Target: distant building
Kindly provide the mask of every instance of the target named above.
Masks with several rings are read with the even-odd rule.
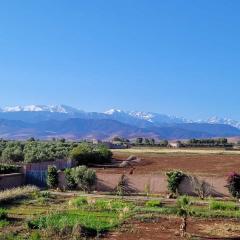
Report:
[[[93,139],[92,143],[95,144],[101,144],[102,142],[102,141],[95,139]]]
[[[181,142],[169,142],[169,147],[172,148],[180,148],[181,146]]]

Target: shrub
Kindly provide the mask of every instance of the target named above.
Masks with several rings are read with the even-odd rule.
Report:
[[[93,187],[96,183],[97,177],[96,178],[96,173],[94,170],[90,169],[85,166],[78,166],[78,167],[67,170],[67,184],[70,184],[70,187],[77,187],[82,190],[85,191],[91,191],[92,185]]]
[[[162,205],[161,201],[159,200],[150,200],[146,202],[145,205],[147,207],[161,207]]]
[[[212,210],[220,210],[224,211],[228,210],[231,211],[239,210],[239,208],[236,203],[230,202],[224,202],[212,200],[213,201],[210,201],[209,205],[209,209]]]
[[[191,204],[190,198],[187,196],[182,196],[178,198],[177,201],[177,207],[180,208],[185,208]]]
[[[233,197],[238,198],[240,197],[240,175],[234,172],[230,174],[229,175],[227,179],[227,184],[228,182],[227,186],[230,193]]]
[[[0,220],[6,220],[7,218],[7,213],[5,209],[0,208]]]
[[[168,187],[169,191],[175,194],[177,194],[178,190],[178,188],[181,182],[186,175],[183,172],[179,171],[170,171],[172,172],[168,172],[166,173],[168,180],[167,178],[168,183]]]
[[[18,166],[6,164],[0,164],[0,174],[4,174],[17,173],[20,171],[20,167]]]
[[[74,178],[72,174],[72,170],[70,169],[65,169],[64,174],[65,172],[65,178],[67,186],[68,189],[71,190],[75,189],[77,187],[77,183],[76,183]]]
[[[47,177],[47,184],[49,188],[56,188],[58,185],[58,172],[56,166],[48,166]]]
[[[106,146],[102,145],[97,145],[95,146],[91,144],[85,143],[80,143],[77,147],[73,148],[71,152],[70,153],[70,158],[74,160],[79,164],[77,165],[85,165],[87,166],[93,164],[99,164],[106,163],[111,161],[112,154],[111,152]]]

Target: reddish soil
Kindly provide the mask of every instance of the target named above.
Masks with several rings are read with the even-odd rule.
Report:
[[[134,167],[134,172],[140,174],[165,172],[169,170],[175,169],[179,169],[187,172],[196,173],[199,175],[208,175],[225,176],[231,172],[240,169],[240,156],[236,155],[206,154],[207,155],[195,154],[164,154],[146,153],[142,153],[137,155],[143,160]],[[114,173],[123,173],[124,169],[120,168],[107,168],[105,169],[98,169],[99,172]],[[118,161],[126,160],[129,154],[127,153],[114,152],[114,158]],[[125,171],[129,171],[132,167],[127,167],[130,169]]]
[[[179,233],[180,219],[174,218],[160,218],[150,222],[133,222],[124,226],[119,232],[110,233],[105,239],[118,240],[155,240],[155,239],[162,240],[169,240],[167,239],[176,240],[181,239]],[[233,228],[239,224],[235,221],[227,220],[229,221],[221,220],[207,220],[191,219],[188,221],[187,234],[188,237],[196,237],[196,239],[240,239],[240,232],[239,227],[237,230]],[[217,228],[217,233],[215,232]]]

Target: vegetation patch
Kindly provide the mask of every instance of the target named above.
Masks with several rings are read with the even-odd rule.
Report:
[[[6,190],[2,191],[0,191],[0,203],[7,202],[9,202],[20,198],[24,198],[29,196],[31,194],[40,190],[37,187],[33,186],[23,186],[25,187],[20,187]]]
[[[184,178],[186,175],[181,171],[169,171],[171,172],[167,172],[166,175],[167,175],[168,189],[171,193],[176,194],[178,193],[178,188],[181,182]]]
[[[229,202],[217,201],[213,200],[211,201],[210,201],[209,205],[209,209],[212,210],[230,211],[232,211],[239,210],[239,206],[235,203],[233,202]]]
[[[147,207],[162,207],[162,204],[160,200],[150,200],[146,202],[145,205]]]

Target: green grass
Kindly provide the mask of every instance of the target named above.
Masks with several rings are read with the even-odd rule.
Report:
[[[212,210],[230,211],[240,210],[239,209],[239,207],[236,203],[232,202],[226,202],[211,200],[209,204],[209,209]]]
[[[71,206],[75,207],[79,209],[85,209],[91,211],[109,211],[118,212],[123,210],[128,211],[132,210],[134,208],[134,204],[129,202],[124,201],[117,199],[99,199],[93,198],[79,197],[75,199],[69,201],[69,206]]]
[[[161,207],[162,205],[161,201],[159,200],[150,200],[146,202],[145,205],[147,207]]]
[[[8,226],[10,224],[8,220],[4,219],[6,220],[0,220],[0,228],[2,228]]]
[[[49,214],[28,222],[28,226],[33,229],[46,229],[62,231],[66,228],[70,228],[72,229],[78,224],[82,227],[89,232],[99,233],[107,231],[114,228],[118,226],[126,219],[131,216],[134,210],[134,204],[120,200],[97,199],[91,198],[86,198],[80,197],[69,201],[69,208],[63,211],[55,212]]]
[[[79,224],[84,227],[88,229],[91,229],[98,232],[103,232],[111,229],[119,225],[120,223],[119,215],[111,212],[92,212],[77,210],[79,211],[67,211],[63,213],[57,213],[51,214],[47,216],[41,217],[38,219],[30,222],[29,225],[31,228],[42,229],[53,229],[61,231],[63,229],[67,227],[73,228],[76,224]]]

